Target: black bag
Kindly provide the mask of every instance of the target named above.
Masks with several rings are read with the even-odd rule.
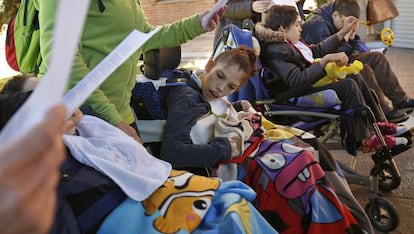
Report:
[[[61,179],[58,186],[58,198],[55,219],[50,233],[64,234],[89,233],[96,233],[96,232],[104,220],[119,204],[125,200],[126,196],[122,190],[108,177],[102,174],[96,170],[79,162],[71,156],[69,151],[68,156],[61,168]]]

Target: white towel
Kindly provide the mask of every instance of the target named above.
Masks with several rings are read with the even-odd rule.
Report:
[[[80,136],[74,135],[63,135],[63,141],[77,160],[82,163],[92,167],[106,175],[119,185],[124,192],[132,199],[138,201],[144,200],[166,181],[171,171],[171,165],[150,155],[143,146],[117,128],[98,118],[91,116],[85,115],[77,128]]]

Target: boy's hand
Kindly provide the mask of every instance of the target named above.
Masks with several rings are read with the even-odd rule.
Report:
[[[343,21],[343,26],[341,30],[338,33],[339,40],[343,40],[348,41],[353,31],[358,23],[358,19],[352,16],[347,16],[349,17],[345,17]]]
[[[356,23],[352,29],[349,37],[349,40],[354,40],[359,28],[359,23]]]

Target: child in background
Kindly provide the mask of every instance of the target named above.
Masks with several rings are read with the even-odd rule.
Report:
[[[276,5],[271,7],[267,13],[263,26],[274,31],[285,32],[287,40],[276,42],[264,35],[258,34],[256,35],[261,43],[261,59],[262,63],[280,77],[283,82],[283,86],[276,87],[270,82],[266,83],[268,91],[272,96],[276,96],[279,91],[299,87],[310,87],[302,94],[304,95],[326,89],[334,89],[342,103],[341,106],[343,110],[347,110],[351,109],[358,110],[363,109],[366,105],[370,107],[377,121],[385,121],[364,80],[360,75],[348,75],[349,78],[338,81],[338,82],[315,88],[310,86],[326,75],[325,67],[328,62],[334,62],[341,66],[348,64],[348,58],[344,52],[335,53],[338,48],[342,45],[342,41],[347,34],[351,31],[358,20],[351,16],[344,19],[344,27],[337,33],[333,35],[316,45],[308,45],[301,41],[301,27],[298,14],[295,8],[291,6],[285,6]],[[368,152],[377,150],[382,147],[377,136],[367,138],[369,131],[366,117],[355,115],[353,118],[352,124],[348,124],[345,128],[347,132],[345,140],[345,144],[349,153],[356,155],[357,149],[362,145],[364,150]],[[391,147],[400,144],[407,144],[406,138],[396,138],[391,135],[386,137],[387,145]],[[396,133],[397,129],[395,124],[389,124],[395,131],[386,134],[391,134]],[[321,58],[319,62],[315,62],[313,58]]]
[[[414,99],[408,96],[399,83],[398,78],[392,69],[387,59],[382,52],[370,52],[365,43],[357,34],[359,22],[348,36],[347,41],[338,50],[346,53],[351,61],[358,60],[364,63],[364,70],[361,72],[369,87],[375,90],[379,98],[380,103],[383,108],[389,122],[401,122],[407,120],[408,116],[405,114],[404,109],[412,110],[414,106]],[[311,18],[304,22],[302,25],[303,30],[302,35],[303,40],[310,44],[317,44],[341,30],[344,26],[344,18],[352,16],[359,19],[360,11],[358,1],[352,0],[335,0],[327,3],[314,11]],[[372,70],[374,74],[374,80],[367,79],[367,69]],[[385,96],[392,101],[392,106],[385,100]]]

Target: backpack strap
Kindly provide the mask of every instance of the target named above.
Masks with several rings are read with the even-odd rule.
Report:
[[[94,203],[87,209],[77,217],[77,221],[80,229],[82,233],[86,233],[93,228],[96,228],[97,223],[100,225],[105,217],[111,212],[121,203],[126,199],[125,193],[118,187],[112,191],[107,193]]]

